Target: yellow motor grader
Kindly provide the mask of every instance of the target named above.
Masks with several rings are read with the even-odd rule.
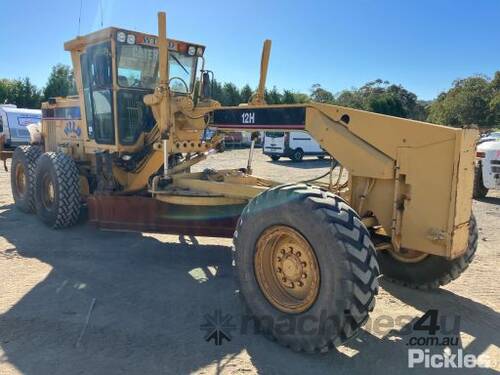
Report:
[[[271,42],[264,42],[259,87],[248,103],[226,108],[211,98],[212,73],[205,68],[203,45],[166,38],[166,14],[158,13],[158,36],[116,28],[107,28],[67,42],[64,47],[71,54],[79,96],[51,99],[42,105],[41,139],[14,151],[11,170],[12,191],[16,206],[26,212],[34,212],[51,228],[66,228],[76,223],[83,205],[87,205],[90,222],[101,228],[209,236],[234,237],[234,266],[240,294],[263,331],[295,350],[322,351],[340,344],[357,333],[374,307],[379,271],[398,283],[417,288],[436,288],[458,277],[470,264],[477,246],[477,228],[471,213],[476,131],[441,126],[315,102],[293,105],[265,105],[264,92]],[[211,170],[192,174],[191,167],[219,149],[223,131],[284,131],[300,129],[309,132],[349,175],[347,182],[330,176],[329,182],[312,181],[285,185],[253,175],[250,161],[237,170]],[[285,333],[275,323],[288,319],[302,320],[321,329]]]

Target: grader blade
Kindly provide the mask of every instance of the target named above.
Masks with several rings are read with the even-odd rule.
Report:
[[[237,220],[242,210],[241,206],[202,207],[198,206],[178,206],[162,202],[154,198],[135,196],[100,196],[96,195],[88,198],[89,216],[90,223],[101,229],[147,232],[170,234],[183,234],[188,235],[232,238]]]

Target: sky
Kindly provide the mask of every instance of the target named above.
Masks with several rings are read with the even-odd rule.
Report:
[[[430,100],[449,88],[454,80],[476,74],[491,76],[500,68],[500,1],[496,0],[349,0],[320,0],[316,1],[280,0],[226,1],[170,0],[55,0],[44,2],[37,0],[0,0],[0,78],[13,78],[28,77],[39,87],[44,87],[52,66],[58,63],[70,64],[69,53],[63,50],[63,42],[99,29],[103,27],[115,26],[157,35],[157,11],[167,11],[167,35],[173,38],[206,45],[207,68],[213,70],[218,81],[229,81],[241,86],[247,83],[254,88],[258,83],[260,57],[263,41],[270,38],[273,43],[266,87],[284,88],[307,93],[313,84],[318,83],[334,93],[355,87],[378,78],[402,85],[423,100]],[[80,27],[78,21],[82,4]]]

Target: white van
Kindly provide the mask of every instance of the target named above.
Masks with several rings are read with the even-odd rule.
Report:
[[[311,155],[316,156],[321,159],[325,158],[326,153],[314,139],[310,134],[304,131],[276,132],[269,132],[265,132],[264,140],[263,153],[269,156],[272,160],[276,161],[280,159],[280,157],[288,157],[294,161],[301,161],[304,156]]]
[[[477,145],[476,154],[475,177],[474,189],[473,194],[474,198],[484,198],[488,192],[488,190],[500,190],[500,138],[494,139],[492,140],[487,140]]]
[[[29,143],[30,137],[27,127],[28,125],[41,122],[41,110],[19,108],[15,105],[11,104],[2,104],[0,107],[0,135],[5,135],[5,146],[8,148],[12,148],[21,145]]]

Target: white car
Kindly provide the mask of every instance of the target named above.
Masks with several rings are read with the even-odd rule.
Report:
[[[487,135],[480,138],[478,142],[478,144],[481,144],[485,142],[492,141],[500,141],[500,132],[496,131],[498,132],[493,132]]]
[[[497,190],[500,189],[500,138],[497,140],[489,140],[478,144],[476,151],[477,158],[475,172],[474,195],[475,198],[481,198],[485,197],[489,190],[493,189]]]
[[[264,138],[263,151],[264,154],[269,156],[272,160],[276,161],[280,159],[280,157],[288,157],[294,161],[301,161],[304,156],[311,155],[316,156],[321,159],[325,157],[326,153],[314,139],[310,134],[304,131],[296,131],[284,132],[265,132]]]
[[[12,104],[4,104],[0,106],[0,135],[5,135],[5,146],[8,148],[13,148],[19,145],[28,144],[30,140],[30,135],[27,126],[31,124],[35,124],[41,122],[41,117],[42,115],[41,110],[18,108]]]

